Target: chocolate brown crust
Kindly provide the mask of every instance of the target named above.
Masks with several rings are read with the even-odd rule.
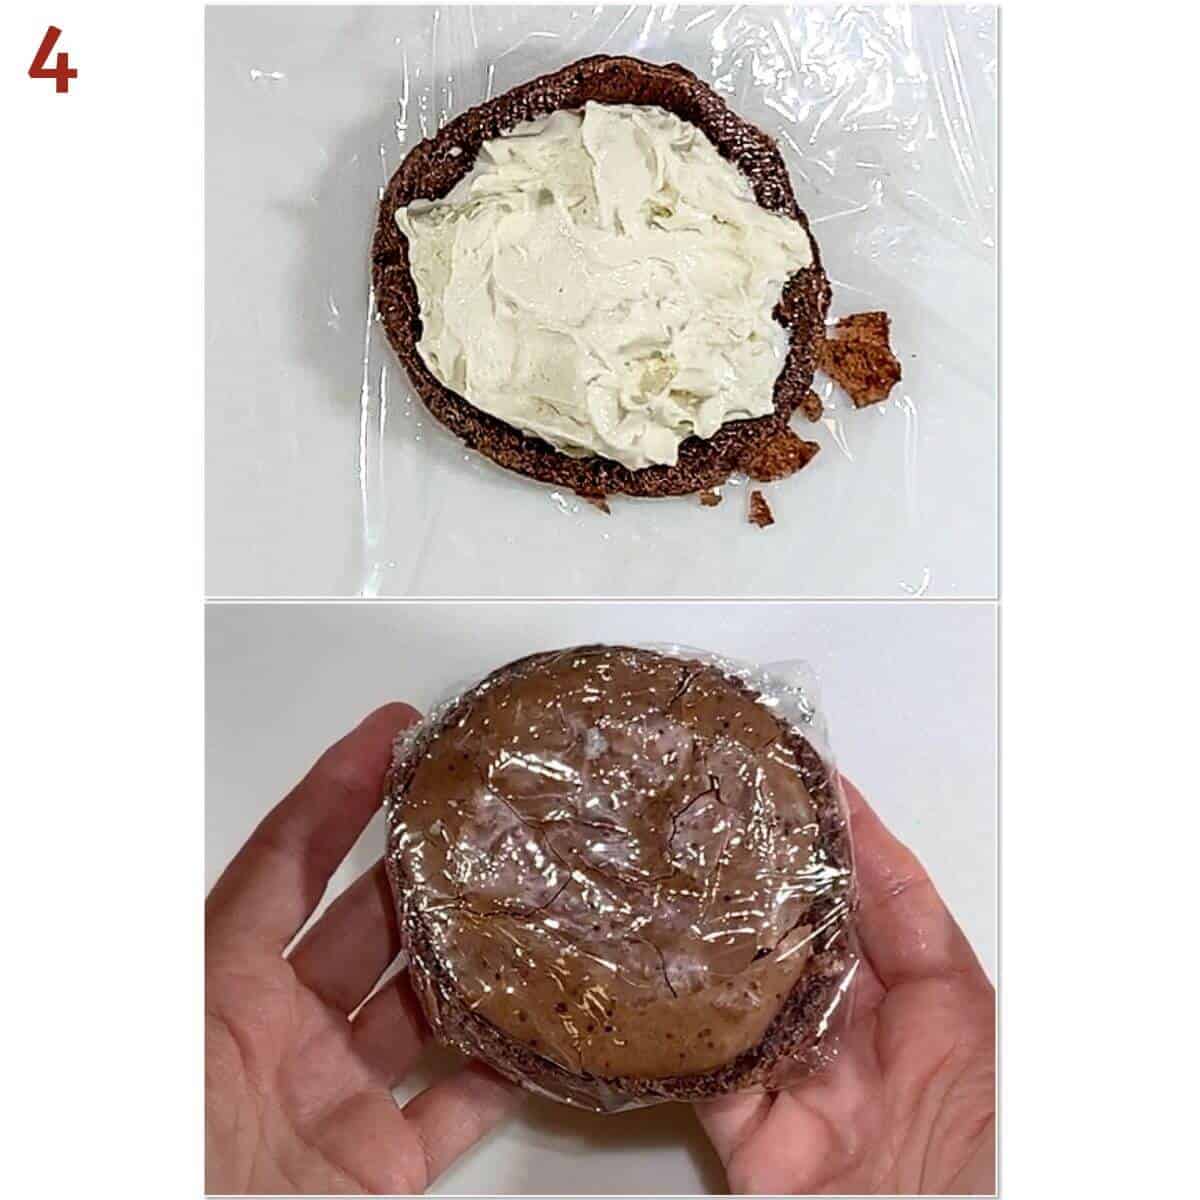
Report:
[[[803,1070],[820,1066],[824,1022],[852,962],[847,929],[855,903],[853,885],[815,901],[808,915],[814,931],[811,957],[802,974],[761,1039],[728,1063],[704,1073],[652,1078],[572,1073],[516,1040],[464,1004],[451,975],[439,959],[416,905],[404,902],[411,886],[390,841],[385,859],[405,945],[421,1004],[444,1038],[468,1055],[480,1057],[511,1080],[583,1107],[597,1108],[597,1093],[604,1095],[604,1108],[616,1108],[656,1098],[689,1101],[770,1086],[788,1062]],[[819,829],[815,844],[831,867],[849,873],[852,861],[847,819],[832,779],[820,755],[796,729],[778,718],[779,741],[794,753],[803,782],[813,804]],[[394,762],[384,787],[387,810],[402,802],[426,746],[463,716],[478,695],[517,672],[547,661],[564,652],[560,650],[527,656],[494,672],[448,707],[434,726],[423,732],[416,747]],[[721,672],[726,682],[752,700],[758,697],[743,681]],[[580,646],[577,652],[606,649],[624,653],[649,654],[630,647]],[[681,658],[682,663],[700,668],[711,665]]]
[[[762,492],[758,489],[750,492],[747,518],[749,522],[760,528],[768,527],[775,523],[774,515]]]
[[[841,318],[832,329],[828,330],[818,350],[818,366],[848,393],[856,407],[861,408],[885,400],[902,376],[901,364],[892,351],[890,344],[890,318],[886,312],[876,311],[856,314]]]
[[[805,215],[797,206],[785,164],[773,139],[734,113],[698,76],[679,64],[659,65],[633,58],[596,55],[533,80],[465,112],[411,150],[393,176],[382,198],[371,254],[375,301],[389,340],[430,413],[471,448],[505,468],[589,497],[617,493],[648,497],[687,494],[716,486],[744,466],[770,438],[782,432],[812,383],[831,290]],[[416,349],[422,332],[417,288],[410,271],[407,240],[396,225],[394,211],[416,199],[440,199],[471,170],[482,144],[523,122],[558,110],[580,108],[588,101],[656,105],[699,127],[750,182],[760,205],[800,222],[810,237],[814,263],[789,277],[773,315],[790,333],[790,349],[775,386],[773,414],[727,423],[711,439],[688,438],[681,444],[676,465],[632,469],[602,457],[574,458],[480,410],[435,379]]]
[[[814,423],[821,420],[824,412],[823,403],[820,397],[815,391],[809,390],[801,400],[800,407],[803,414],[807,420]]]
[[[744,466],[751,479],[761,482],[770,482],[786,478],[804,467],[819,450],[819,444],[803,440],[791,430],[787,429],[764,444]]]

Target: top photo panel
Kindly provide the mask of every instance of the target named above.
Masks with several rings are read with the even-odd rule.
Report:
[[[997,592],[997,11],[990,7],[209,7],[206,17],[206,592],[213,597],[995,597]]]

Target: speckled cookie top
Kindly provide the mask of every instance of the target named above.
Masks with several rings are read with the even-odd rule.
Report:
[[[844,878],[845,864],[830,860],[813,796],[813,763],[776,713],[739,681],[704,663],[624,647],[586,647],[528,659],[498,673],[454,706],[416,754],[407,752],[393,773],[389,798],[389,855],[404,884],[408,918],[420,924],[427,949],[465,1007],[513,1040],[574,1074],[653,1079],[706,1073],[731,1062],[760,1041],[787,1001],[811,958],[813,906]]]

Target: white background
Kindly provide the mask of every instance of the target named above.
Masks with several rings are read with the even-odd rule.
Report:
[[[919,853],[994,978],[996,962],[995,909],[995,615],[991,604],[473,604],[376,604],[209,605],[208,623],[206,878],[210,884],[263,814],[282,796],[323,748],[381,702],[404,698],[424,710],[451,689],[527,652],[590,641],[676,641],[759,663],[802,658],[816,671],[838,765],[864,790],[889,826]],[[614,1117],[578,1113],[539,1099],[434,1185],[437,1192],[658,1193],[722,1190],[720,1172],[688,1106],[674,1104]],[[330,887],[334,893],[372,864],[383,850],[382,821],[376,817]],[[409,1095],[452,1059],[437,1053],[404,1090]]]
[[[504,8],[474,12],[450,8],[214,8],[209,12],[207,47],[207,588],[212,595],[635,596],[994,596],[996,588],[995,16],[991,11],[883,8],[838,15],[832,9]],[[702,508],[693,497],[655,501],[614,498],[611,516],[472,455],[425,412],[377,325],[368,330],[368,250],[381,188],[410,147],[468,106],[557,67],[599,51],[685,63],[716,88],[739,113],[776,136],[834,284],[833,315],[887,309],[905,377],[885,403],[858,412],[821,377],[828,415],[821,425],[795,424],[823,450],[803,472],[765,488],[777,522],[766,531],[747,524],[747,486],[729,486],[720,508]]]
[[[203,8],[190,0],[11,1],[0,8],[0,97],[12,180],[0,195],[4,350],[0,460],[5,866],[0,875],[0,932],[4,936],[5,1170],[14,1195],[70,1186],[127,1198],[199,1193],[203,1171],[202,912],[204,869],[201,424],[203,409]],[[1183,234],[1193,173],[1196,7],[1098,9],[1092,4],[1010,0],[1005,4],[1003,406],[1002,866],[1001,1173],[1005,1197],[1170,1195],[1194,1179],[1194,993],[1185,983],[1195,904],[1195,559],[1195,458],[1200,428],[1186,352],[1195,344],[1195,248]],[[66,98],[24,72],[51,19],[81,73]],[[1151,330],[1158,353],[1145,354],[1136,329]],[[1130,963],[1141,982],[1132,1005]]]

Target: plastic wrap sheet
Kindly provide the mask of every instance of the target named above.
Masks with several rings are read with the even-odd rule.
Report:
[[[398,740],[387,791],[388,863],[414,986],[437,1037],[537,1092],[596,1111],[781,1087],[824,1065],[835,1052],[857,962],[851,938],[854,891],[849,825],[825,735],[803,668],[790,663],[764,671],[689,648],[588,646],[530,656],[454,693]]]
[[[889,6],[700,8],[656,7],[269,9],[211,15],[210,104],[224,118],[210,127],[210,180],[210,207],[236,212],[263,176],[265,221],[281,210],[303,215],[301,266],[276,280],[256,229],[243,229],[235,246],[210,222],[210,324],[253,359],[246,322],[300,305],[307,358],[321,361],[325,398],[316,406],[273,396],[281,384],[263,361],[251,381],[213,338],[209,386],[229,388],[228,412],[210,423],[210,479],[230,486],[210,507],[214,590],[439,595],[994,595],[996,585],[995,200],[996,10]],[[613,502],[611,515],[471,455],[425,411],[386,342],[369,297],[368,247],[382,188],[409,149],[454,115],[539,74],[593,53],[627,54],[691,67],[746,118],[776,137],[834,286],[832,317],[873,309],[887,310],[905,376],[885,403],[860,411],[818,375],[826,413],[820,425],[796,424],[823,449],[804,471],[765,490],[777,522],[767,531],[747,524],[749,484],[735,477],[714,509],[687,499]],[[219,327],[223,288],[247,311]],[[225,169],[225,145],[250,138],[255,144]],[[224,470],[222,455],[246,457],[238,472]],[[258,287],[253,306],[240,292]]]

